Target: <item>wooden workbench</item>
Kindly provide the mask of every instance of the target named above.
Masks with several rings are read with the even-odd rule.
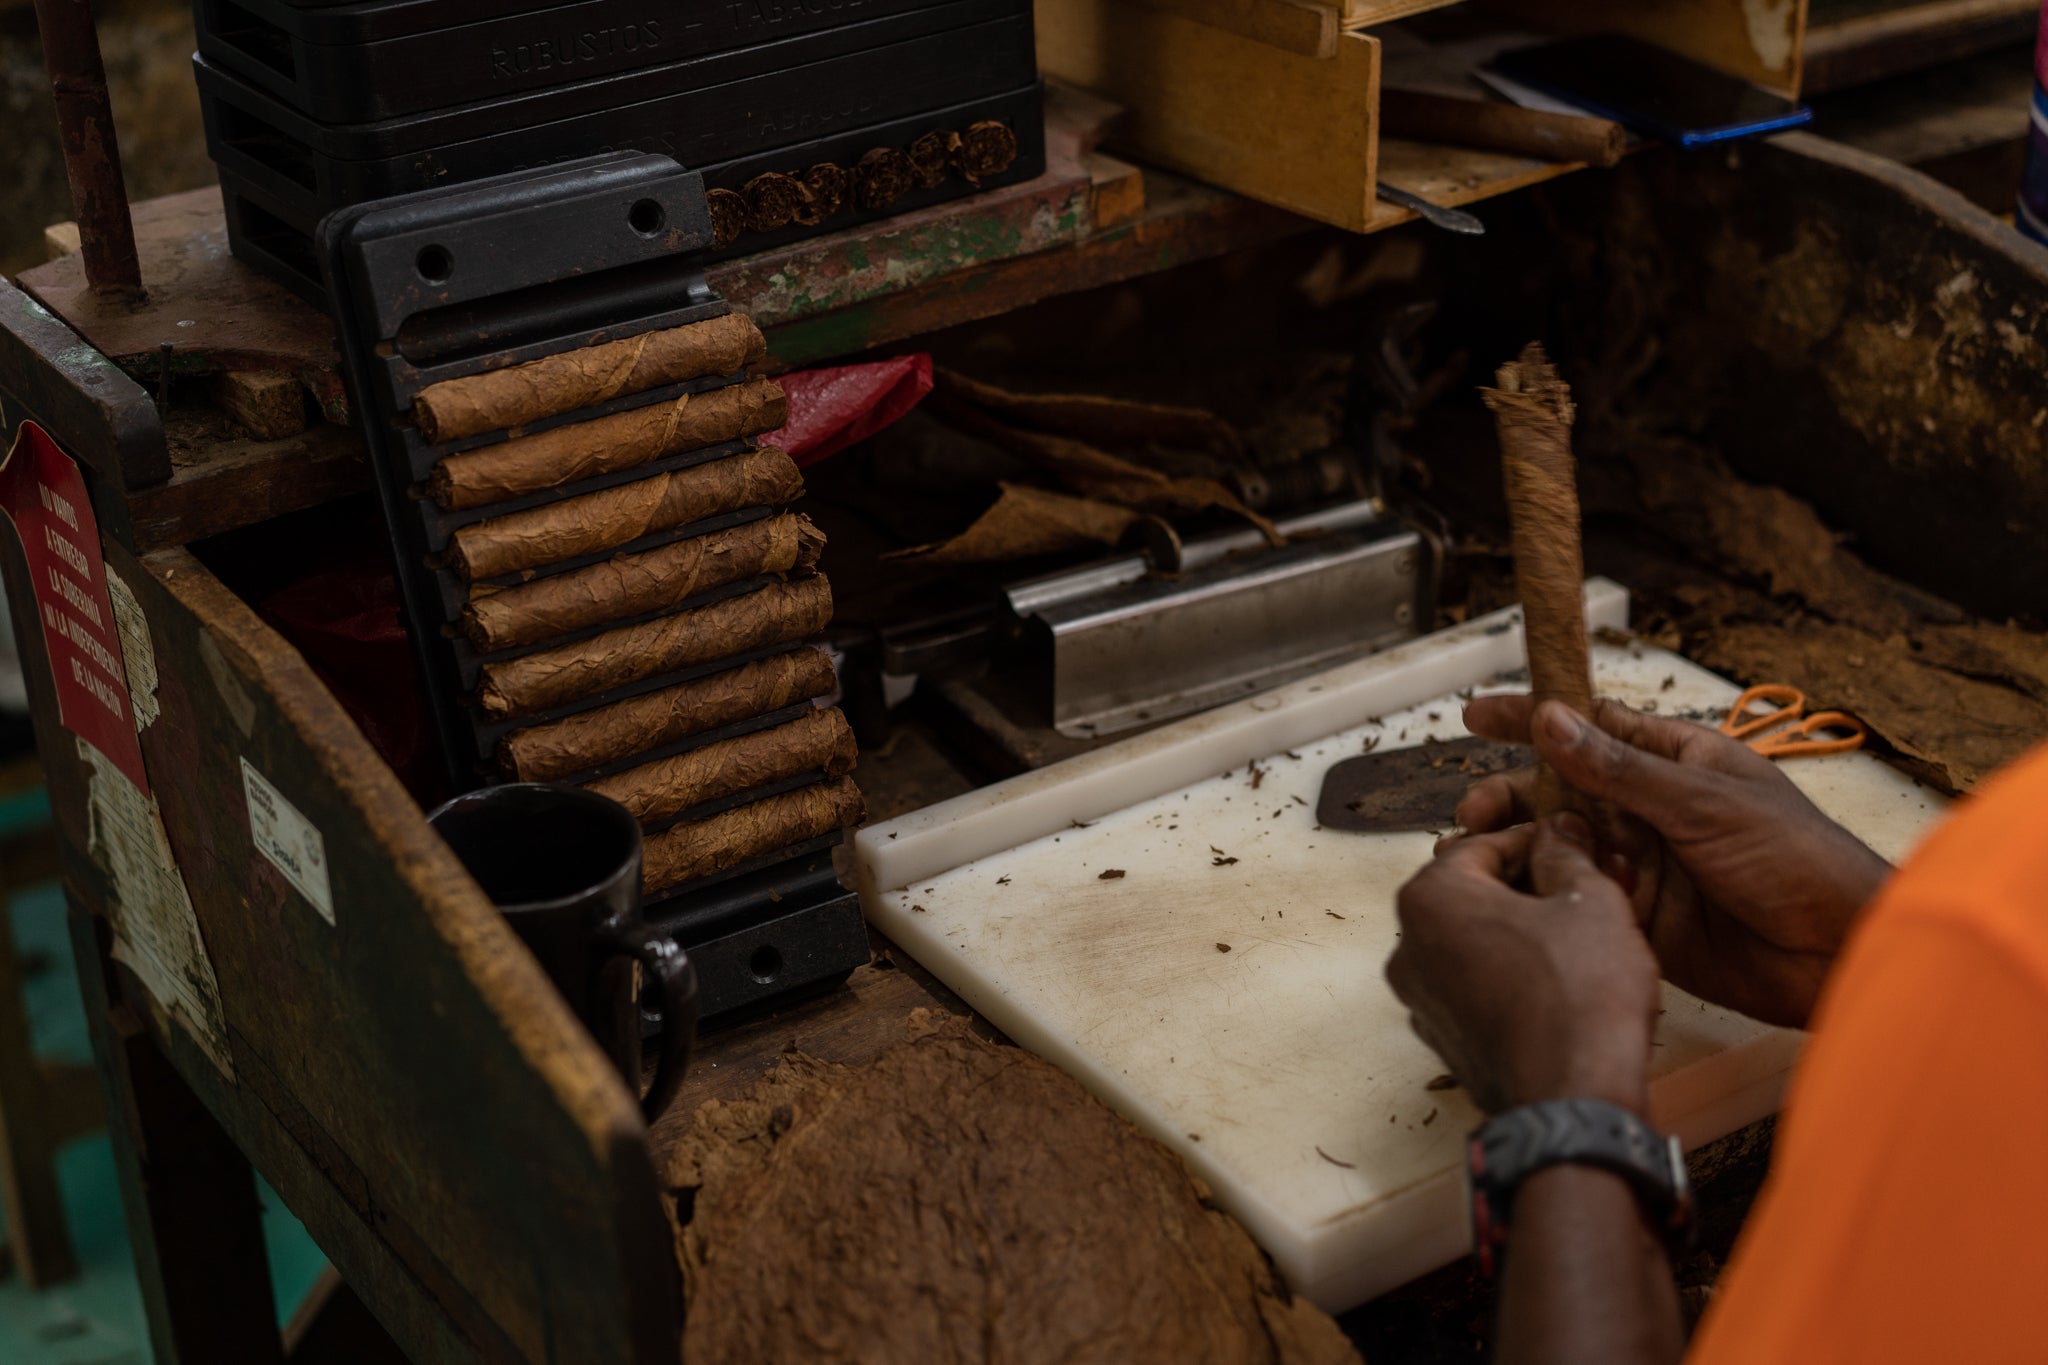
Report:
[[[66,855],[66,881],[152,1333],[165,1364],[279,1359],[250,1170],[261,1171],[412,1360],[673,1361],[680,1297],[655,1179],[664,1148],[695,1102],[743,1088],[791,1042],[830,1060],[862,1062],[895,1040],[914,1007],[960,1008],[909,963],[878,959],[836,993],[706,1039],[679,1105],[650,1131],[633,1100],[396,779],[308,666],[186,545],[359,491],[366,483],[354,434],[331,419],[276,442],[225,435],[217,417],[154,403],[155,376],[168,373],[175,389],[209,372],[288,372],[311,394],[337,396],[323,320],[225,258],[207,197],[141,206],[144,273],[159,289],[145,310],[101,309],[70,288],[64,259],[0,288],[0,407],[9,431],[32,416],[82,463],[106,562],[134,594],[129,681],[161,709],[140,735],[145,767],[220,1004],[207,1048],[188,1021],[164,1013],[113,941],[123,917],[179,911],[120,894],[93,825],[106,793],[58,718],[54,678],[19,549],[0,551]],[[768,323],[777,358],[799,365],[1309,230],[1302,220],[1091,152],[1078,135],[1045,181],[720,268],[714,282]],[[1885,288],[1914,277],[1911,259],[1969,263],[1988,319],[2038,276],[2039,263],[1921,182],[1805,143],[1744,150],[1740,172],[1721,160],[1638,177],[1675,201],[1690,195],[1714,211],[1670,218],[1767,242],[1778,204],[1790,204],[1871,268],[1838,284],[1861,292],[1843,308],[1888,318]],[[243,763],[261,772],[323,836],[332,880],[332,921],[252,849]],[[1559,169],[1416,151],[1443,202],[1464,202]],[[2002,399],[2039,387],[2017,363],[1984,373]],[[1725,296],[1769,288],[1774,276],[1728,275]],[[1734,251],[1699,259],[1733,270]]]

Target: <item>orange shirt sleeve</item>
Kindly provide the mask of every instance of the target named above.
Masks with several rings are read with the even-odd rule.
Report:
[[[2014,874],[2046,860],[2033,849],[1988,849],[1974,860],[1968,847],[2006,821],[1980,821],[1924,867],[1918,858],[1882,897],[1836,970],[1781,1121],[1772,1170],[1695,1341],[1690,1365],[1781,1365],[2039,1361],[2048,1358],[2048,880]],[[2030,845],[2048,845],[2048,806],[2031,800],[2022,826],[2034,826]],[[1965,807],[1952,824],[1979,814]]]

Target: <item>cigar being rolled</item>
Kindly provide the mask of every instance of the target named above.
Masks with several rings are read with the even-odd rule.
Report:
[[[1482,399],[1494,415],[1501,448],[1517,586],[1521,601],[1532,696],[1537,703],[1553,699],[1590,718],[1594,702],[1583,603],[1583,562],[1581,518],[1570,432],[1576,414],[1569,388],[1538,343],[1531,342],[1516,360],[1497,369],[1498,388],[1481,388]],[[1601,824],[1595,802],[1567,786],[1549,763],[1539,762],[1530,799],[1532,813],[1540,820],[1562,809],[1576,810]]]
[[[803,494],[803,479],[793,461],[779,449],[767,447],[463,526],[454,533],[449,562],[465,579],[472,580],[534,568],[616,548],[649,534],[751,506],[787,504]]]
[[[666,384],[736,371],[765,357],[765,340],[749,316],[737,312],[706,321],[561,353],[508,368],[428,385],[413,399],[416,424],[427,441],[437,443],[521,425]]]
[[[825,537],[805,516],[782,514],[503,589],[476,584],[461,616],[460,629],[482,653],[540,642],[611,621],[660,610],[701,592],[761,574],[811,570],[816,565]]]
[[[852,778],[841,778],[730,809],[701,822],[678,825],[647,838],[644,849],[643,888],[649,895],[730,868],[757,856],[837,830],[862,819],[866,807]]]
[[[787,405],[781,386],[769,378],[755,380],[566,426],[452,455],[441,461],[432,472],[428,490],[444,512],[474,508],[615,471],[637,467],[665,457],[777,429],[787,421]]]
[[[787,583],[775,583],[744,595],[482,667],[477,696],[485,714],[496,721],[531,714],[677,669],[797,640],[821,631],[831,621],[832,601],[828,580],[821,576]]]
[[[837,683],[830,657],[822,649],[808,648],[769,658],[511,733],[500,742],[497,758],[506,775],[520,781],[553,781],[830,693]]]
[[[853,734],[842,713],[836,708],[812,711],[783,725],[722,741],[622,772],[587,785],[589,789],[619,802],[645,825],[668,819],[694,806],[809,773],[821,772],[828,777],[839,777],[852,770],[858,753]]]

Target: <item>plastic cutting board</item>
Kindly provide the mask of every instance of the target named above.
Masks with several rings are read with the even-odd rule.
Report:
[[[1429,1089],[1443,1064],[1415,1039],[1381,972],[1395,941],[1394,892],[1432,852],[1428,833],[1368,835],[1317,829],[1312,813],[1324,771],[1339,758],[1463,735],[1459,702],[1467,690],[1515,690],[1523,680],[1519,612],[1512,609],[861,831],[855,844],[870,920],[1012,1038],[1060,1065],[1145,1131],[1175,1150],[1263,1245],[1296,1288],[1330,1311],[1343,1310],[1462,1255],[1469,1247],[1461,1168],[1462,1139],[1480,1117],[1461,1091]],[[1774,1111],[1803,1035],[1766,1027],[1667,988],[1655,1054],[1654,1117],[1693,1148]],[[1787,763],[1784,770],[1824,808],[1889,858],[1901,858],[1941,814],[1942,801],[1866,752]],[[1598,692],[1665,713],[1717,718],[1738,689],[1670,652],[1637,643],[1594,647]],[[1626,592],[1598,578],[1588,583],[1588,621],[1596,628],[1626,624]]]

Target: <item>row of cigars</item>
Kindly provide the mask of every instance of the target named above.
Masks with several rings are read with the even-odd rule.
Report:
[[[646,827],[645,890],[651,897],[836,831],[861,817],[852,731],[838,709],[810,705],[837,688],[830,656],[808,644],[831,620],[831,587],[817,568],[825,537],[805,516],[788,510],[805,488],[790,456],[752,438],[785,425],[788,410],[779,384],[747,373],[766,353],[760,332],[743,313],[703,321],[427,386],[414,397],[412,422],[428,443],[458,446],[436,462],[420,493],[445,512],[485,510],[455,531],[440,563],[466,586],[455,628],[481,657],[471,704],[489,722],[510,724],[496,745],[495,765],[502,780],[576,781],[622,802]],[[619,398],[709,376],[731,376],[726,384],[523,435],[521,428]],[[528,507],[532,495],[694,452],[713,457]],[[466,448],[459,443],[501,432],[506,438]]]

